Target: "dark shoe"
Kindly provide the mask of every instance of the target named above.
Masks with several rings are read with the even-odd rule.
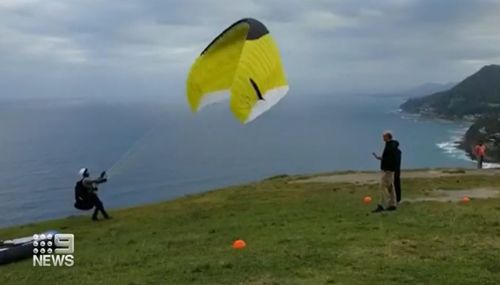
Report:
[[[394,206],[391,206],[387,208],[386,211],[394,211],[398,209]]]
[[[92,221],[98,221],[100,220],[96,217],[92,217]]]
[[[384,208],[380,205],[378,205],[377,208],[372,211],[372,213],[379,213],[384,211]]]

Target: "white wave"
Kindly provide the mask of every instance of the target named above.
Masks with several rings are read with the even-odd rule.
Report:
[[[500,168],[500,164],[498,163],[483,163],[483,168],[487,169],[491,169]]]
[[[457,127],[458,128],[449,129],[448,132],[450,135],[449,141],[438,143],[435,145],[442,150],[446,154],[454,158],[466,161],[472,161],[472,160],[465,151],[459,148],[461,142],[465,134],[469,128],[471,124],[465,123]]]
[[[441,149],[444,153],[454,158],[455,158],[467,161],[471,161],[471,160],[467,155],[467,153],[459,148],[459,142],[454,137],[452,140],[447,142],[437,143],[436,146]]]

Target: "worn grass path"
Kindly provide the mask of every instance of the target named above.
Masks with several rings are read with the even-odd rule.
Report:
[[[500,284],[500,198],[474,199],[468,204],[429,201],[416,203],[403,203],[396,213],[369,214],[374,205],[365,205],[361,202],[364,195],[377,196],[377,185],[369,183],[329,182],[294,183],[306,177],[288,177],[284,176],[252,184],[229,188],[157,204],[113,211],[114,220],[92,223],[87,215],[0,230],[0,237],[5,238],[27,235],[48,229],[53,229],[76,234],[75,266],[71,268],[33,268],[31,259],[0,267],[0,284],[249,284],[496,284]],[[472,191],[477,188],[500,188],[500,176],[489,173],[406,178],[403,183],[405,197],[412,198],[427,196],[434,191]],[[233,250],[230,243],[237,238],[245,239],[248,246],[242,251]]]

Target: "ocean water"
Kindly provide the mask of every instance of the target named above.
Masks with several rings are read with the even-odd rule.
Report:
[[[231,117],[227,104],[212,106],[193,116],[184,102],[171,102],[166,99],[132,100],[41,100],[6,101],[0,103],[0,226],[34,222],[41,220],[85,213],[73,209],[73,187],[78,178],[77,172],[82,167],[88,167],[95,176],[102,170],[109,170],[110,181],[99,190],[105,205],[110,208],[124,207],[160,201],[230,185],[248,182],[279,174],[293,174],[348,170],[378,170],[378,163],[370,154],[382,150],[381,132],[391,129],[401,144],[404,168],[445,167],[474,167],[474,163],[469,160],[462,151],[456,149],[456,143],[468,125],[452,122],[425,120],[397,112],[401,99],[362,96],[308,97],[292,93],[273,109],[249,125],[242,126]]]

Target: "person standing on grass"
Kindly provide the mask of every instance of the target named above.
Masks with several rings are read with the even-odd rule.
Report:
[[[477,162],[477,165],[478,169],[482,169],[483,167],[484,159],[486,152],[486,146],[482,143],[484,142],[480,142],[475,146],[474,150],[474,154],[476,158]]]
[[[397,199],[397,203],[401,203],[400,202],[402,198],[401,187],[401,177],[400,179],[401,171],[402,153],[399,147],[400,143],[396,140],[393,140],[396,145],[397,150],[396,155],[397,153],[396,162],[396,168],[394,180],[394,186],[396,194]]]
[[[397,209],[397,200],[395,188],[394,186],[395,174],[398,169],[398,165],[399,149],[398,150],[399,143],[393,139],[392,133],[387,131],[383,133],[383,140],[385,143],[385,147],[382,156],[378,156],[375,152],[372,156],[381,161],[381,167],[382,173],[380,185],[380,198],[379,203],[376,209],[371,212],[376,213],[386,211],[393,211]]]

